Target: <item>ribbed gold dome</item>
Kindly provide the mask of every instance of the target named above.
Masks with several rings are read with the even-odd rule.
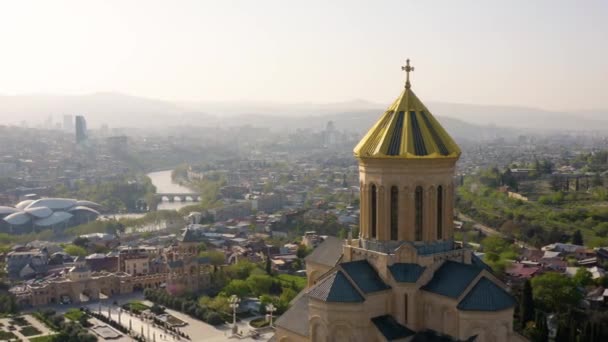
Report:
[[[408,159],[425,158],[429,159],[436,158],[458,158],[462,152],[459,147],[409,87],[409,77],[405,89],[396,100],[356,146],[354,150],[355,156],[359,158],[404,158]]]

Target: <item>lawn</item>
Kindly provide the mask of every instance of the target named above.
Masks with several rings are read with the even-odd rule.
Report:
[[[83,312],[78,309],[73,308],[71,309],[70,309],[63,315],[67,318],[73,321],[78,321],[84,314]]]
[[[5,341],[18,338],[17,337],[17,336],[12,333],[13,332],[8,332],[1,330],[0,331],[0,340]]]
[[[132,301],[122,306],[124,308],[131,311],[135,313],[139,313],[146,310],[150,308],[150,307],[144,304],[139,301]]]
[[[10,324],[17,325],[22,327],[24,326],[28,326],[29,324],[25,318],[21,317],[14,317],[13,319],[9,321]]]
[[[40,331],[36,328],[32,326],[27,326],[23,328],[19,331],[19,332],[25,336],[33,336],[41,334],[41,331]]]

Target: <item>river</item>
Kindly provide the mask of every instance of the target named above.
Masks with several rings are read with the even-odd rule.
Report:
[[[174,182],[171,176],[172,170],[167,170],[163,171],[160,171],[148,173],[147,175],[151,180],[151,181],[156,188],[157,193],[194,193],[196,192],[184,186]],[[185,206],[194,204],[194,202],[187,201],[185,202],[181,202],[177,201],[173,202],[169,202],[165,200],[158,205],[158,210],[177,210]]]

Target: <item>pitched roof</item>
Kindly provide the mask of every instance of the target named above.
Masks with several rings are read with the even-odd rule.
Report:
[[[334,271],[334,272],[313,286],[308,293],[309,296],[326,302],[363,302],[364,298],[350,282],[342,271]]]
[[[309,301],[307,294],[300,294],[293,302],[289,309],[276,320],[275,325],[303,336],[308,336],[309,332],[308,307]]]
[[[476,266],[486,269],[488,272],[493,273],[493,271],[490,266],[485,263],[482,259],[473,253],[472,254],[471,259],[471,263]]]
[[[360,260],[351,262],[341,263],[340,266],[364,293],[370,293],[390,289],[390,286],[384,283],[377,273],[375,269],[371,266],[367,260]]]
[[[391,341],[400,339],[405,338],[411,336],[415,334],[415,332],[400,324],[390,315],[383,315],[371,319],[372,322],[385,338],[387,341]]]
[[[461,152],[459,147],[414,93],[411,89],[406,87],[399,96],[374,125],[354,149],[355,156],[361,158],[395,158],[399,159],[440,158],[458,158]]]
[[[335,266],[338,261],[342,255],[343,247],[342,249],[343,240],[332,236],[328,236],[325,240],[312,251],[305,259],[308,262],[312,262],[324,265],[331,267]]]
[[[388,267],[393,277],[397,282],[414,283],[418,280],[426,268],[421,266],[417,264],[409,263],[396,263]]]
[[[422,287],[423,290],[434,293],[453,298],[459,297],[463,292],[482,270],[480,267],[472,265],[451,261],[447,261],[434,273],[433,277],[429,283]]]
[[[187,228],[184,231],[184,232],[180,238],[179,242],[199,242],[199,239],[195,231],[191,229]]]
[[[482,277],[457,306],[458,310],[471,311],[497,311],[506,309],[514,306],[516,303],[514,298],[502,288],[497,285],[485,277]]]

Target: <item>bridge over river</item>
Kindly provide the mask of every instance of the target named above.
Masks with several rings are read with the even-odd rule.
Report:
[[[200,201],[200,195],[194,191],[180,184],[173,181],[171,176],[172,170],[166,170],[164,171],[152,172],[147,175],[151,180],[153,184],[156,188],[156,192],[155,196],[158,200],[158,209],[177,210],[184,206]]]

